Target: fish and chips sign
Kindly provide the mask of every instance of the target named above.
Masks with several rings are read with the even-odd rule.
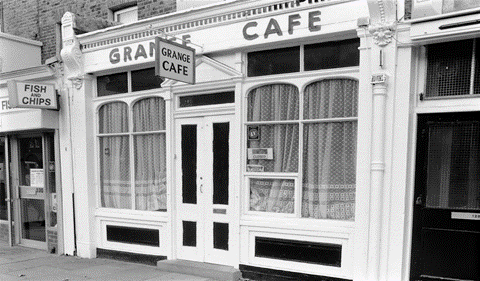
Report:
[[[49,84],[32,82],[11,80],[7,82],[9,97],[9,107],[14,108],[28,108],[47,109],[58,110],[57,93],[56,89],[54,84]]]
[[[156,75],[161,77],[175,80],[191,84],[195,84],[195,49],[170,41],[157,37],[156,40],[156,64],[155,62]]]

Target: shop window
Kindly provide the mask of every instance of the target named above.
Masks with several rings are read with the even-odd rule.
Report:
[[[160,88],[163,81],[163,79],[158,76],[155,75],[155,68],[146,68],[148,69],[144,69],[133,71],[131,72],[132,88],[132,92],[147,90],[158,88]]]
[[[128,92],[127,79],[127,73],[117,73],[119,74],[114,74],[102,76],[97,77],[97,96],[105,96],[118,94],[127,93]]]
[[[160,88],[163,81],[163,79],[155,75],[155,68],[147,68],[129,72],[125,72],[101,76],[97,76],[97,95],[98,97],[122,94],[130,92],[134,92],[155,89]]]
[[[247,68],[247,73],[249,77],[306,71],[347,67],[359,66],[359,52],[360,40],[356,38],[340,41],[325,42],[292,47],[252,52],[247,54],[248,65]]]
[[[131,209],[131,193],[129,160],[130,156],[129,152],[128,117],[128,107],[126,103],[120,102],[112,102],[101,107],[99,111],[99,134],[100,168],[100,178],[102,207]]]
[[[304,117],[305,123],[303,127],[303,170],[302,193],[302,217],[322,219],[329,219],[350,220],[354,218],[355,198],[356,158],[357,114],[357,106],[358,84],[356,80],[342,79],[324,80],[311,84],[305,88],[304,97]]]
[[[159,98],[148,98],[136,102],[133,107],[133,123],[135,135],[133,136],[134,144],[135,184],[136,210],[166,211],[166,160],[165,107],[165,103],[163,99]]]
[[[294,47],[278,49],[262,51],[248,53],[248,76],[250,77],[267,75],[296,72],[300,71],[300,48],[298,47]]]
[[[99,142],[101,198],[102,207],[154,211],[166,211],[166,129],[165,101],[159,97],[148,97],[134,103],[131,110],[126,103],[118,101],[108,103],[101,106],[99,110]],[[133,128],[129,127],[129,120],[132,120]],[[129,156],[131,151],[133,155]]]
[[[308,45],[304,45],[304,62],[306,71],[313,70],[337,68],[343,67],[358,66],[359,64],[359,49],[360,43],[359,39],[352,39],[348,40],[328,42]]]
[[[231,92],[223,92],[210,94],[192,95],[179,97],[179,108],[190,107],[212,105],[231,103],[234,103],[235,100],[234,95],[235,94],[232,90]]]
[[[299,217],[322,219],[353,220],[355,204],[355,177],[358,81],[350,79],[329,79],[316,82],[307,86],[301,96],[295,86],[284,84],[278,84],[262,86],[251,91],[248,96],[247,121],[247,161],[248,185],[250,189],[250,198],[249,211],[271,212],[289,214]],[[296,202],[301,202],[301,210],[295,210]],[[303,116],[299,116],[300,101],[303,108]],[[299,163],[300,155],[303,160]]]

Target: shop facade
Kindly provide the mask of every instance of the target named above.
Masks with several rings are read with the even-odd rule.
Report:
[[[480,275],[479,259],[480,249],[480,222],[480,195],[478,171],[479,155],[479,117],[480,100],[478,100],[478,38],[480,29],[474,20],[478,18],[478,3],[463,1],[448,1],[444,3],[435,0],[429,5],[418,3],[413,6],[410,30],[410,40],[415,49],[412,85],[413,93],[412,106],[412,118],[416,133],[411,144],[416,148],[409,153],[415,153],[415,162],[411,162],[411,169],[415,169],[410,195],[412,204],[409,210],[411,229],[411,262],[410,273],[412,277],[421,279],[426,277],[462,280],[478,280]]]
[[[9,35],[1,34],[5,39],[9,40],[3,47],[7,55],[4,71],[0,75],[0,100],[1,104],[0,119],[0,201],[0,238],[2,242],[45,250],[52,253],[63,253],[63,218],[61,210],[62,200],[60,171],[59,138],[59,112],[57,106],[53,109],[39,109],[40,100],[39,96],[48,91],[55,99],[47,102],[56,104],[58,84],[63,80],[54,66],[40,65],[40,42]],[[13,104],[11,85],[18,86],[20,91],[24,90],[30,94],[25,100],[26,106],[22,108]],[[19,55],[24,52],[26,60],[17,64],[12,61],[15,55]]]
[[[420,280],[438,277],[472,279],[468,276],[427,271],[431,265],[448,263],[428,256],[445,256],[431,239],[442,236],[419,222],[439,220],[443,215],[447,225],[466,221],[471,229],[449,229],[450,233],[466,233],[464,246],[476,244],[475,220],[457,219],[478,214],[478,184],[475,190],[478,158],[475,146],[478,134],[474,112],[479,109],[475,96],[475,71],[468,72],[469,81],[453,79],[429,82],[439,63],[448,71],[450,66],[433,60],[446,51],[454,52],[461,42],[466,49],[475,50],[475,28],[467,25],[439,28],[464,18],[467,22],[476,16],[470,9],[404,21],[405,4],[387,1],[230,1],[225,3],[170,14],[80,35],[74,35],[74,14],[66,13],[62,20],[64,79],[69,88],[72,131],[59,140],[71,144],[71,167],[62,165],[62,175],[71,175],[72,186],[65,187],[64,212],[75,214],[75,228],[66,226],[65,253],[76,251],[80,257],[94,257],[101,251],[155,256],[161,259],[180,259],[231,266],[241,269],[244,274],[300,274],[350,280]],[[196,50],[195,85],[155,76],[155,37],[171,40]],[[457,94],[448,94],[432,88],[457,84],[465,88]],[[453,152],[468,156],[469,162],[440,160]],[[469,53],[467,69],[475,69],[475,56]],[[434,184],[435,170],[449,180]],[[463,137],[464,148],[450,147],[444,140],[459,144]],[[456,241],[460,236],[446,236],[443,240]],[[432,45],[453,40],[453,45]],[[454,177],[451,166],[463,176]],[[478,255],[468,255],[470,265]],[[438,154],[426,153],[438,149]]]

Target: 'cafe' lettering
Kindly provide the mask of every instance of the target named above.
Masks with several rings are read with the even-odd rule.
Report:
[[[275,18],[270,18],[270,19],[265,29],[260,29],[264,31],[263,35],[266,40],[270,35],[275,34],[278,36],[282,36],[283,34],[282,30],[278,22]],[[243,28],[243,35],[244,39],[249,40],[254,40],[259,37],[258,33],[258,21],[251,21],[246,24]],[[312,11],[308,13],[308,28],[310,32],[321,31],[321,25],[317,24],[320,20],[321,11]],[[302,23],[299,21],[302,17],[298,14],[293,14],[288,16],[288,32],[290,35],[293,34],[294,27],[299,25]]]

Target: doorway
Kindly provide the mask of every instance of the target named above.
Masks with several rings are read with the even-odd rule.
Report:
[[[420,115],[418,119],[417,152],[414,199],[411,268],[411,280],[480,280],[480,118],[478,112],[473,113],[435,114]]]
[[[9,223],[14,227],[10,229],[13,237],[12,244],[16,244],[24,246],[47,250],[47,242],[48,238],[47,231],[49,227],[56,227],[57,222],[56,211],[56,205],[52,203],[56,194],[55,162],[53,133],[40,133],[36,134],[12,135],[4,137],[5,147],[5,155],[9,164],[5,177],[9,179],[10,187],[10,201],[13,205]]]
[[[176,199],[176,246],[177,258],[181,259],[227,265],[232,265],[232,245],[235,238],[233,233],[234,213],[232,206],[232,169],[231,160],[234,156],[232,148],[232,129],[233,115],[224,115],[220,116],[213,116],[176,119],[176,147],[175,151],[176,183],[175,193]]]

